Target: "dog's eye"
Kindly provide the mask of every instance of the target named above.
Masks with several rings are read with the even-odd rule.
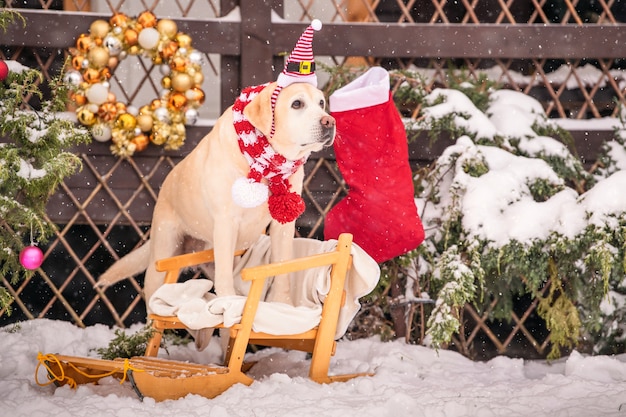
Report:
[[[325,102],[324,100],[320,100],[319,105],[323,110],[325,107]]]
[[[292,103],[291,107],[294,109],[300,109],[304,107],[303,102],[300,100],[296,100]]]

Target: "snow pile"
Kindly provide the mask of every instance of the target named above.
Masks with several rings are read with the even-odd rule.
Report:
[[[189,417],[216,417],[345,416],[376,417],[384,416],[441,417],[549,416],[553,417],[626,416],[626,356],[611,357],[605,356],[587,357],[574,352],[569,358],[551,363],[498,357],[486,363],[474,362],[452,351],[435,352],[425,347],[407,345],[400,341],[385,343],[372,339],[338,343],[337,353],[331,363],[331,372],[373,371],[376,375],[328,385],[319,385],[306,378],[309,361],[303,353],[268,349],[247,357],[258,362],[251,370],[256,381],[249,387],[238,385],[212,400],[191,395],[182,399],[157,403],[148,397],[141,403],[127,382],[123,385],[111,377],[98,385],[81,385],[75,390],[68,387],[37,386],[34,377],[38,352],[84,356],[93,355],[93,349],[106,346],[114,336],[114,329],[98,326],[81,329],[66,322],[39,319],[0,329],[0,408],[4,415],[15,417],[115,416],[154,417],[178,415]],[[219,344],[215,339],[202,355],[192,347],[169,347],[170,358],[205,363],[214,362],[219,356]],[[40,370],[39,381],[46,381],[45,373]]]

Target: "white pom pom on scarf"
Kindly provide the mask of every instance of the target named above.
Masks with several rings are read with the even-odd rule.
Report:
[[[265,184],[257,182],[252,179],[241,177],[234,182],[231,190],[233,201],[239,206],[245,208],[251,208],[256,207],[268,200],[269,194],[268,188]]]

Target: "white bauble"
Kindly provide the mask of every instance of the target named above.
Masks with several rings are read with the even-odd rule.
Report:
[[[170,121],[169,118],[169,113],[166,107],[160,107],[156,109],[155,109],[153,113],[156,119],[163,122],[167,123]]]
[[[142,48],[147,49],[152,49],[156,47],[159,41],[160,35],[158,31],[154,28],[145,28],[140,31],[138,38],[138,42]]]
[[[123,51],[123,46],[121,40],[115,36],[111,35],[107,35],[103,41],[103,45],[108,49],[110,56],[117,56]]]
[[[105,142],[111,139],[112,135],[111,128],[106,124],[102,123],[98,123],[91,128],[92,135],[96,141],[101,142]]]
[[[81,74],[78,71],[72,70],[66,73],[63,78],[65,83],[69,84],[73,86],[77,86],[81,83],[83,79]]]
[[[101,105],[107,101],[109,92],[108,88],[104,85],[100,83],[96,83],[89,87],[85,95],[89,102],[97,105]]]
[[[185,123],[189,125],[193,125],[197,123],[199,116],[199,114],[197,110],[193,109],[189,109],[184,113],[185,119]]]

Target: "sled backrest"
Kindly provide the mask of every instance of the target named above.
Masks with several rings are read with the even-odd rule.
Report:
[[[313,255],[283,262],[253,267],[244,269],[241,274],[244,281],[252,281],[240,324],[241,328],[236,330],[235,335],[231,330],[231,341],[232,353],[229,352],[228,366],[232,369],[237,369],[241,367],[246,348],[248,344],[279,347],[307,351],[312,353],[312,357],[309,375],[312,380],[322,383],[338,380],[342,377],[330,378],[328,372],[331,356],[335,354],[336,344],[334,338],[336,331],[340,310],[345,301],[345,284],[346,276],[351,264],[351,256],[352,234],[342,234],[338,240],[336,249],[331,252]],[[312,330],[299,334],[278,336],[259,332],[252,331],[252,325],[262,293],[266,279],[278,275],[287,274],[302,270],[329,266],[331,283],[329,292],[323,303],[320,324]]]

